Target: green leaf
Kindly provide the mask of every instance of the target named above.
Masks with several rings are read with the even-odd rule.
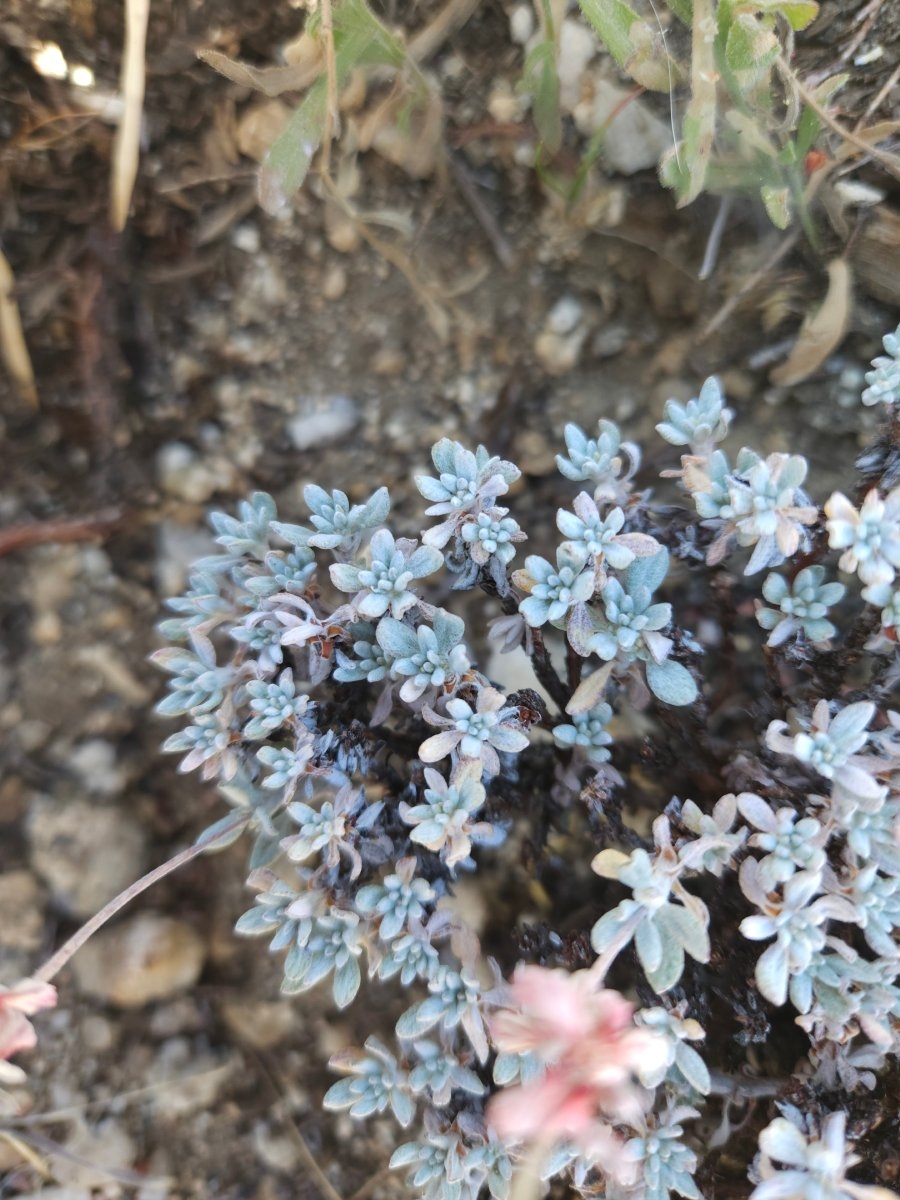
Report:
[[[665,703],[675,706],[683,706],[691,704],[697,699],[698,693],[696,684],[691,674],[685,667],[670,658],[660,664],[650,662],[646,664],[647,683],[653,693]]]
[[[729,26],[725,47],[725,59],[731,69],[735,71],[744,71],[754,66],[752,33],[741,20],[737,19]]]
[[[310,89],[282,132],[270,148],[261,167],[259,188],[261,204],[269,212],[277,211],[289,197],[302,186],[325,132],[328,97],[327,78],[323,75]],[[338,91],[344,85],[351,70],[361,65],[403,68],[407,58],[403,43],[381,24],[363,0],[344,0],[334,11],[335,71]]]
[[[755,0],[753,7],[760,11],[768,13],[777,13],[784,17],[794,31],[800,31],[807,27],[817,16],[819,12],[819,4],[813,0]]]
[[[527,56],[523,71],[522,88],[532,97],[532,111],[543,148],[549,154],[555,154],[561,145],[562,131],[559,98],[559,77],[557,67],[555,43],[548,39],[538,43]]]
[[[757,78],[770,67],[780,52],[780,44],[774,33],[751,14],[743,13],[738,15],[729,27],[725,47],[725,60],[730,69],[735,72],[753,72]]]
[[[619,65],[624,67],[634,51],[634,46],[630,32],[632,25],[641,20],[637,13],[621,0],[578,0],[583,14]]]
[[[291,195],[301,187],[308,173],[312,160],[320,145],[324,135],[327,99],[327,80],[323,77],[314,84],[266,155],[260,171],[260,202],[267,212],[277,212]]]
[[[821,122],[818,116],[810,106],[805,106],[798,122],[795,137],[795,150],[797,161],[802,162],[808,152],[812,147],[822,128]]]
[[[695,0],[693,8],[691,75],[692,96],[683,121],[683,140],[681,150],[688,182],[679,195],[679,206],[684,206],[694,200],[704,188],[714,141],[717,111],[717,92],[716,83],[719,73],[716,68],[714,40],[709,38],[708,30],[714,21],[713,0]]]
[[[789,225],[791,220],[791,194],[789,186],[775,187],[764,185],[759,191],[769,217],[775,227],[782,230],[786,229]]]
[[[691,26],[693,17],[693,7],[692,0],[669,0],[669,6],[679,20],[689,27]]]
[[[624,69],[642,86],[654,90],[668,92],[681,77],[681,70],[668,53],[664,38],[659,30],[639,16],[624,0],[578,0],[583,14],[619,65]],[[683,13],[690,12],[691,4],[682,0],[679,5]]]

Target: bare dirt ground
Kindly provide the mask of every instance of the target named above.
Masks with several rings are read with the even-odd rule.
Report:
[[[39,391],[39,408],[29,408],[0,375],[5,448],[0,486],[0,754],[0,983],[28,972],[76,925],[131,879],[184,845],[219,811],[215,793],[158,753],[168,725],[152,713],[162,682],[147,662],[165,597],[182,589],[187,564],[212,546],[204,516],[259,487],[273,493],[288,520],[301,518],[300,488],[310,480],[360,496],[389,483],[397,522],[412,533],[420,508],[410,480],[440,435],[484,443],[523,466],[526,481],[517,503],[537,511],[564,420],[616,419],[629,437],[646,438],[668,395],[689,396],[712,370],[723,377],[746,441],[762,450],[804,448],[818,500],[848,474],[868,421],[853,399],[861,368],[896,319],[898,272],[859,264],[849,336],[823,372],[797,389],[771,389],[759,351],[796,333],[802,315],[823,293],[822,261],[796,246],[710,337],[707,325],[779,242],[751,202],[737,204],[713,277],[696,280],[717,202],[712,196],[679,213],[650,171],[602,176],[593,212],[568,210],[541,182],[528,160],[528,117],[501,122],[490,110],[500,87],[513,93],[522,63],[500,0],[486,0],[434,60],[446,101],[445,166],[415,180],[372,152],[359,159],[358,205],[410,228],[404,245],[419,289],[328,211],[312,182],[280,216],[266,216],[257,205],[253,148],[265,134],[265,104],[196,60],[205,45],[265,65],[302,26],[302,13],[288,3],[251,6],[235,0],[163,0],[152,5],[143,151],[132,220],[121,238],[109,232],[106,209],[112,127],[67,83],[32,67],[35,43],[56,43],[68,62],[91,70],[96,107],[117,89],[122,6],[109,0],[8,0],[0,9],[0,242],[13,270]],[[234,940],[231,926],[247,906],[240,849],[192,865],[141,898],[133,912],[167,919],[163,928],[124,922],[125,939],[157,938],[153,1000],[121,968],[125,949],[107,946],[61,979],[61,1007],[41,1020],[41,1048],[30,1060],[29,1164],[15,1143],[0,1141],[0,1196],[41,1194],[59,1200],[123,1195],[225,1197],[355,1200],[399,1187],[382,1173],[396,1137],[390,1123],[358,1127],[319,1115],[329,1052],[368,1033],[317,996],[294,1003],[278,999],[279,970],[260,944]],[[806,51],[811,68],[834,60],[851,41],[861,11],[874,12],[868,35],[896,63],[896,8],[825,2],[820,31]],[[848,104],[866,104],[890,74],[885,65],[858,68]],[[384,18],[416,29],[436,6],[390,5]],[[747,1194],[724,1166],[708,1195]],[[898,188],[873,168],[887,211],[898,208]],[[367,1016],[390,1003],[372,993]]]

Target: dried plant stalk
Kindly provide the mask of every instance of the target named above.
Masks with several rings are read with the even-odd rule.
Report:
[[[37,408],[38,398],[32,366],[22,327],[18,305],[14,296],[15,279],[8,261],[0,250],[0,354],[18,392],[30,406]]]
[[[111,224],[120,233],[126,225],[139,161],[139,144],[145,85],[145,52],[150,0],[125,0],[126,31],[120,84],[123,103],[123,109],[113,149],[111,177]]]

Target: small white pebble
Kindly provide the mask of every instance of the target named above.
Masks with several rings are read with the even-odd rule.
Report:
[[[551,332],[558,335],[565,335],[573,332],[582,320],[583,312],[581,304],[573,296],[564,296],[554,304],[547,317],[546,328]]]
[[[518,4],[510,14],[510,34],[514,43],[525,46],[532,37],[534,30],[534,13],[531,4]]]
[[[233,232],[231,240],[234,247],[248,254],[255,254],[260,250],[261,238],[259,229],[255,224],[245,223],[238,226]]]

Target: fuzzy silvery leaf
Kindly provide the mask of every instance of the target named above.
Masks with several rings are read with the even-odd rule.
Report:
[[[675,446],[689,445],[693,454],[700,455],[707,454],[715,443],[726,436],[733,413],[724,405],[724,398],[718,379],[710,376],[703,384],[698,397],[682,405],[673,399],[667,401],[665,407],[665,421],[656,426],[656,430],[664,440]]]
[[[676,1047],[675,1062],[676,1066],[689,1085],[696,1091],[702,1095],[707,1095],[711,1089],[711,1080],[708,1067],[699,1053],[692,1047],[682,1042]]]
[[[709,961],[710,953],[710,946],[708,930],[708,912],[706,916],[706,924],[700,914],[680,905],[666,904],[657,913],[655,919],[665,939],[679,943],[688,954],[698,962],[704,963]]]
[[[668,571],[669,559],[668,552],[665,547],[661,547],[656,553],[635,560],[627,569],[625,580],[626,591],[633,594],[637,589],[643,587],[648,589],[651,594],[662,584]]]
[[[872,370],[866,373],[865,380],[867,386],[861,396],[863,404],[871,406],[880,402],[888,406],[900,404],[900,325],[896,330],[883,338],[883,344],[886,354],[872,359]]]
[[[684,706],[692,703],[698,698],[698,690],[692,675],[683,665],[671,659],[661,663],[651,662],[646,663],[646,673],[648,685],[653,693],[664,702],[674,706]]]

